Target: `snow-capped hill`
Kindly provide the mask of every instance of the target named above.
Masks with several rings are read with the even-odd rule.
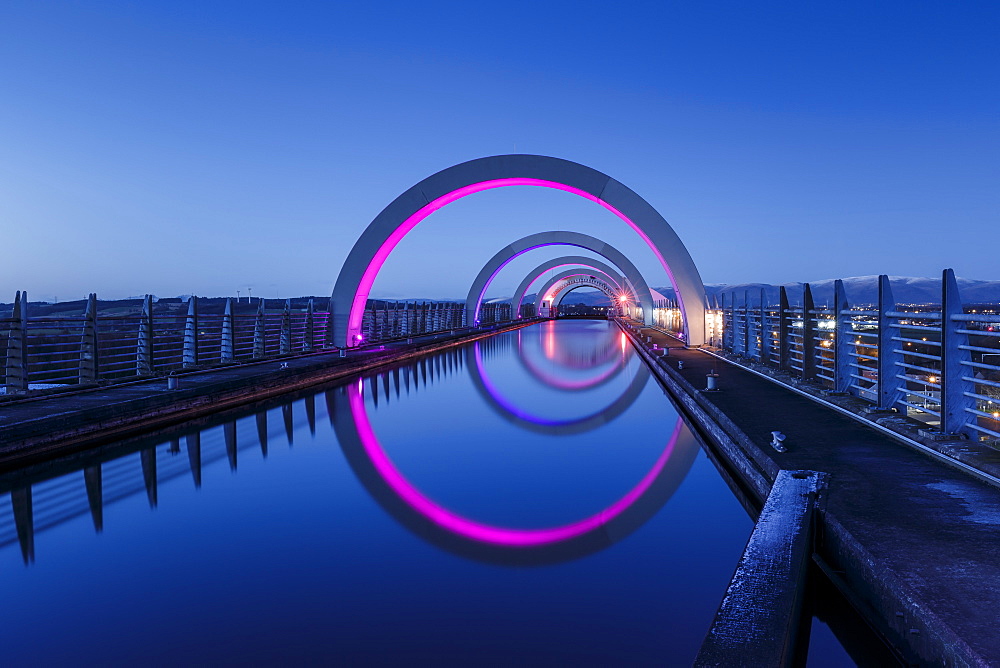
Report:
[[[779,285],[758,283],[741,284],[706,284],[706,291],[710,298],[719,298],[724,294],[728,304],[735,291],[737,304],[743,304],[745,292],[749,292],[751,304],[759,304],[761,289],[765,294],[765,298],[769,304],[777,304],[780,286],[786,287],[790,303],[801,304],[803,283],[788,283]],[[889,276],[894,301],[901,304],[933,304],[941,302],[941,278]],[[1000,303],[1000,281],[958,278],[957,282],[963,302],[967,304]],[[878,275],[843,278],[848,301],[851,305],[874,304],[878,299]],[[819,306],[832,304],[835,278],[809,282],[814,301]],[[672,296],[671,288],[658,288],[662,293]]]

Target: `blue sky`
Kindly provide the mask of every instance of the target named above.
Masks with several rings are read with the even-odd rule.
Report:
[[[475,157],[516,151],[567,157],[610,174],[649,200],[680,233],[707,282],[786,282],[880,273],[933,276],[949,265],[962,277],[995,279],[1000,201],[1000,4],[975,2],[743,3],[484,3],[14,2],[0,4],[0,302],[24,288],[36,299],[182,294],[223,295],[252,287],[255,295],[329,294],[343,259],[367,223],[398,194],[430,173]],[[629,229],[602,209],[565,193],[522,188],[480,193],[434,214],[402,242],[377,279],[376,296],[461,297],[487,258],[515,238],[545,229],[574,229],[601,237],[632,256],[652,286],[666,284],[664,272]],[[508,295],[527,270],[560,252],[541,249],[505,268],[491,293]]]

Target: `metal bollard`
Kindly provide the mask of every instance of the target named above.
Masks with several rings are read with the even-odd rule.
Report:
[[[772,440],[771,445],[775,450],[779,452],[783,452],[787,451],[787,446],[783,445],[786,437],[782,432],[776,430],[771,432],[772,436]]]
[[[174,390],[178,389],[179,384],[177,376],[172,373],[167,377],[167,390]]]
[[[683,362],[682,360],[678,360],[678,368],[679,370],[683,369]]]
[[[707,381],[706,391],[715,391],[718,389],[716,384],[716,380],[719,375],[713,372],[706,375]]]

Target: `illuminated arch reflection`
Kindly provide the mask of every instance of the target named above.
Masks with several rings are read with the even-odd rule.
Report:
[[[624,393],[610,405],[584,417],[558,420],[546,418],[520,407],[513,401],[506,398],[489,379],[485,371],[481,354],[477,345],[466,351],[468,368],[477,391],[494,412],[505,420],[533,432],[556,436],[568,436],[582,434],[614,421],[631,406],[642,392],[651,374],[644,365],[640,365]],[[612,366],[605,373],[605,380],[609,380],[622,370],[622,366]]]
[[[412,532],[436,545],[462,555],[480,560],[513,565],[531,565],[570,560],[602,549],[627,536],[653,516],[672,495],[686,475],[698,452],[698,446],[691,432],[679,417],[671,428],[664,448],[650,469],[630,491],[604,510],[576,522],[551,528],[527,529],[496,526],[472,520],[442,506],[412,485],[394,465],[381,446],[368,417],[363,392],[356,382],[327,392],[329,412],[339,442],[349,463],[361,482],[378,503]]]
[[[571,379],[550,372],[537,364],[529,349],[524,343],[524,330],[518,330],[516,340],[518,352],[516,359],[521,367],[534,378],[544,385],[564,390],[577,391],[599,387],[615,377],[614,373],[622,368],[633,355],[633,350],[621,332],[609,329],[604,341],[599,345],[594,347],[597,353],[586,357],[572,355],[569,351],[569,347],[557,345],[555,339],[554,323],[550,321],[539,324],[536,330],[540,339],[539,344],[546,359],[566,368],[577,370],[602,369],[600,373],[585,379]],[[608,365],[613,365],[611,369],[604,369]]]

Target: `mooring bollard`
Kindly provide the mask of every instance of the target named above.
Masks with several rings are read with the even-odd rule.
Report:
[[[788,448],[784,444],[786,437],[782,432],[776,430],[771,432],[772,438],[771,446],[778,452],[785,452]]]
[[[713,372],[706,375],[707,381],[706,391],[714,391],[718,390],[716,383],[716,379],[720,376],[718,374],[713,371]]]
[[[179,385],[177,376],[172,373],[167,377],[167,390],[174,390],[178,389],[178,385]]]
[[[678,360],[678,367],[676,367],[680,370],[683,369],[683,362],[682,360]]]
[[[339,351],[339,356],[342,358],[346,357],[346,349],[341,348]]]

